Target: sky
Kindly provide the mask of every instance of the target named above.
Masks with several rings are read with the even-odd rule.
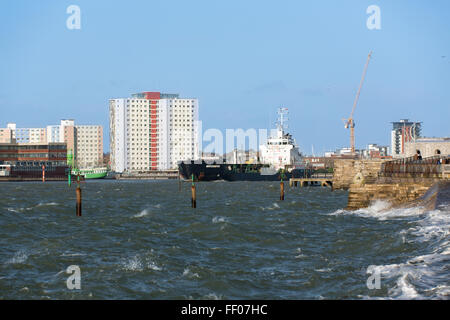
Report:
[[[369,50],[373,52],[354,117],[357,148],[365,148],[370,142],[389,146],[391,122],[406,118],[423,122],[422,135],[429,137],[450,136],[450,0],[377,1],[373,0],[261,1],[195,1],[173,1],[39,0],[5,0],[0,5],[0,127],[5,127],[7,122],[16,122],[18,127],[43,127],[50,124],[59,124],[60,119],[74,119],[79,124],[101,124],[104,128],[104,150],[109,152],[109,99],[127,97],[136,92],[149,91],[179,93],[181,97],[198,98],[203,130],[210,128],[225,129],[274,128],[277,107],[289,108],[289,130],[305,154],[318,153],[349,146],[349,131],[345,129],[342,119],[349,117]],[[70,5],[78,5],[81,11],[80,29],[68,29],[66,23],[70,15],[66,11]],[[366,23],[370,15],[366,11],[371,4],[380,7],[380,29],[369,30]]]

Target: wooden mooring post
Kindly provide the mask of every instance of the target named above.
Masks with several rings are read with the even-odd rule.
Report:
[[[77,179],[76,198],[76,216],[82,216],[82,192],[80,186],[80,176],[78,173]]]
[[[191,202],[192,208],[196,208],[196,189],[194,181],[194,176],[192,173],[192,177],[191,194],[192,192],[191,198]]]

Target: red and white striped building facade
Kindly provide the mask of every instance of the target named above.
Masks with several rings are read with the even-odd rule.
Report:
[[[180,98],[178,94],[166,94],[158,92],[144,92],[135,94],[129,98],[111,99],[109,103],[110,111],[110,141],[111,169],[116,172],[143,172],[153,170],[163,170],[176,169],[178,161],[189,160],[196,160],[199,156],[199,141],[198,100],[190,98]]]

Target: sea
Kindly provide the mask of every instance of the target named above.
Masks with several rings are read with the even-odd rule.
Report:
[[[421,207],[389,209],[387,202],[375,202],[369,208],[352,211],[345,210],[348,192],[321,187],[291,188],[285,183],[285,201],[280,201],[280,182],[196,182],[197,208],[191,208],[191,183],[172,180],[121,181],[115,180],[89,180],[82,183],[82,216],[76,216],[76,185],[68,186],[67,182],[12,182],[0,184],[0,299],[259,299],[450,299],[450,202],[444,202],[435,210],[428,211]]]

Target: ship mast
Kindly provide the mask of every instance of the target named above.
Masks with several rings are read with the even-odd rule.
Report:
[[[284,133],[284,132],[288,127],[288,125],[284,123],[288,121],[288,108],[286,108],[280,107],[278,110],[278,121],[277,126],[278,130]]]

